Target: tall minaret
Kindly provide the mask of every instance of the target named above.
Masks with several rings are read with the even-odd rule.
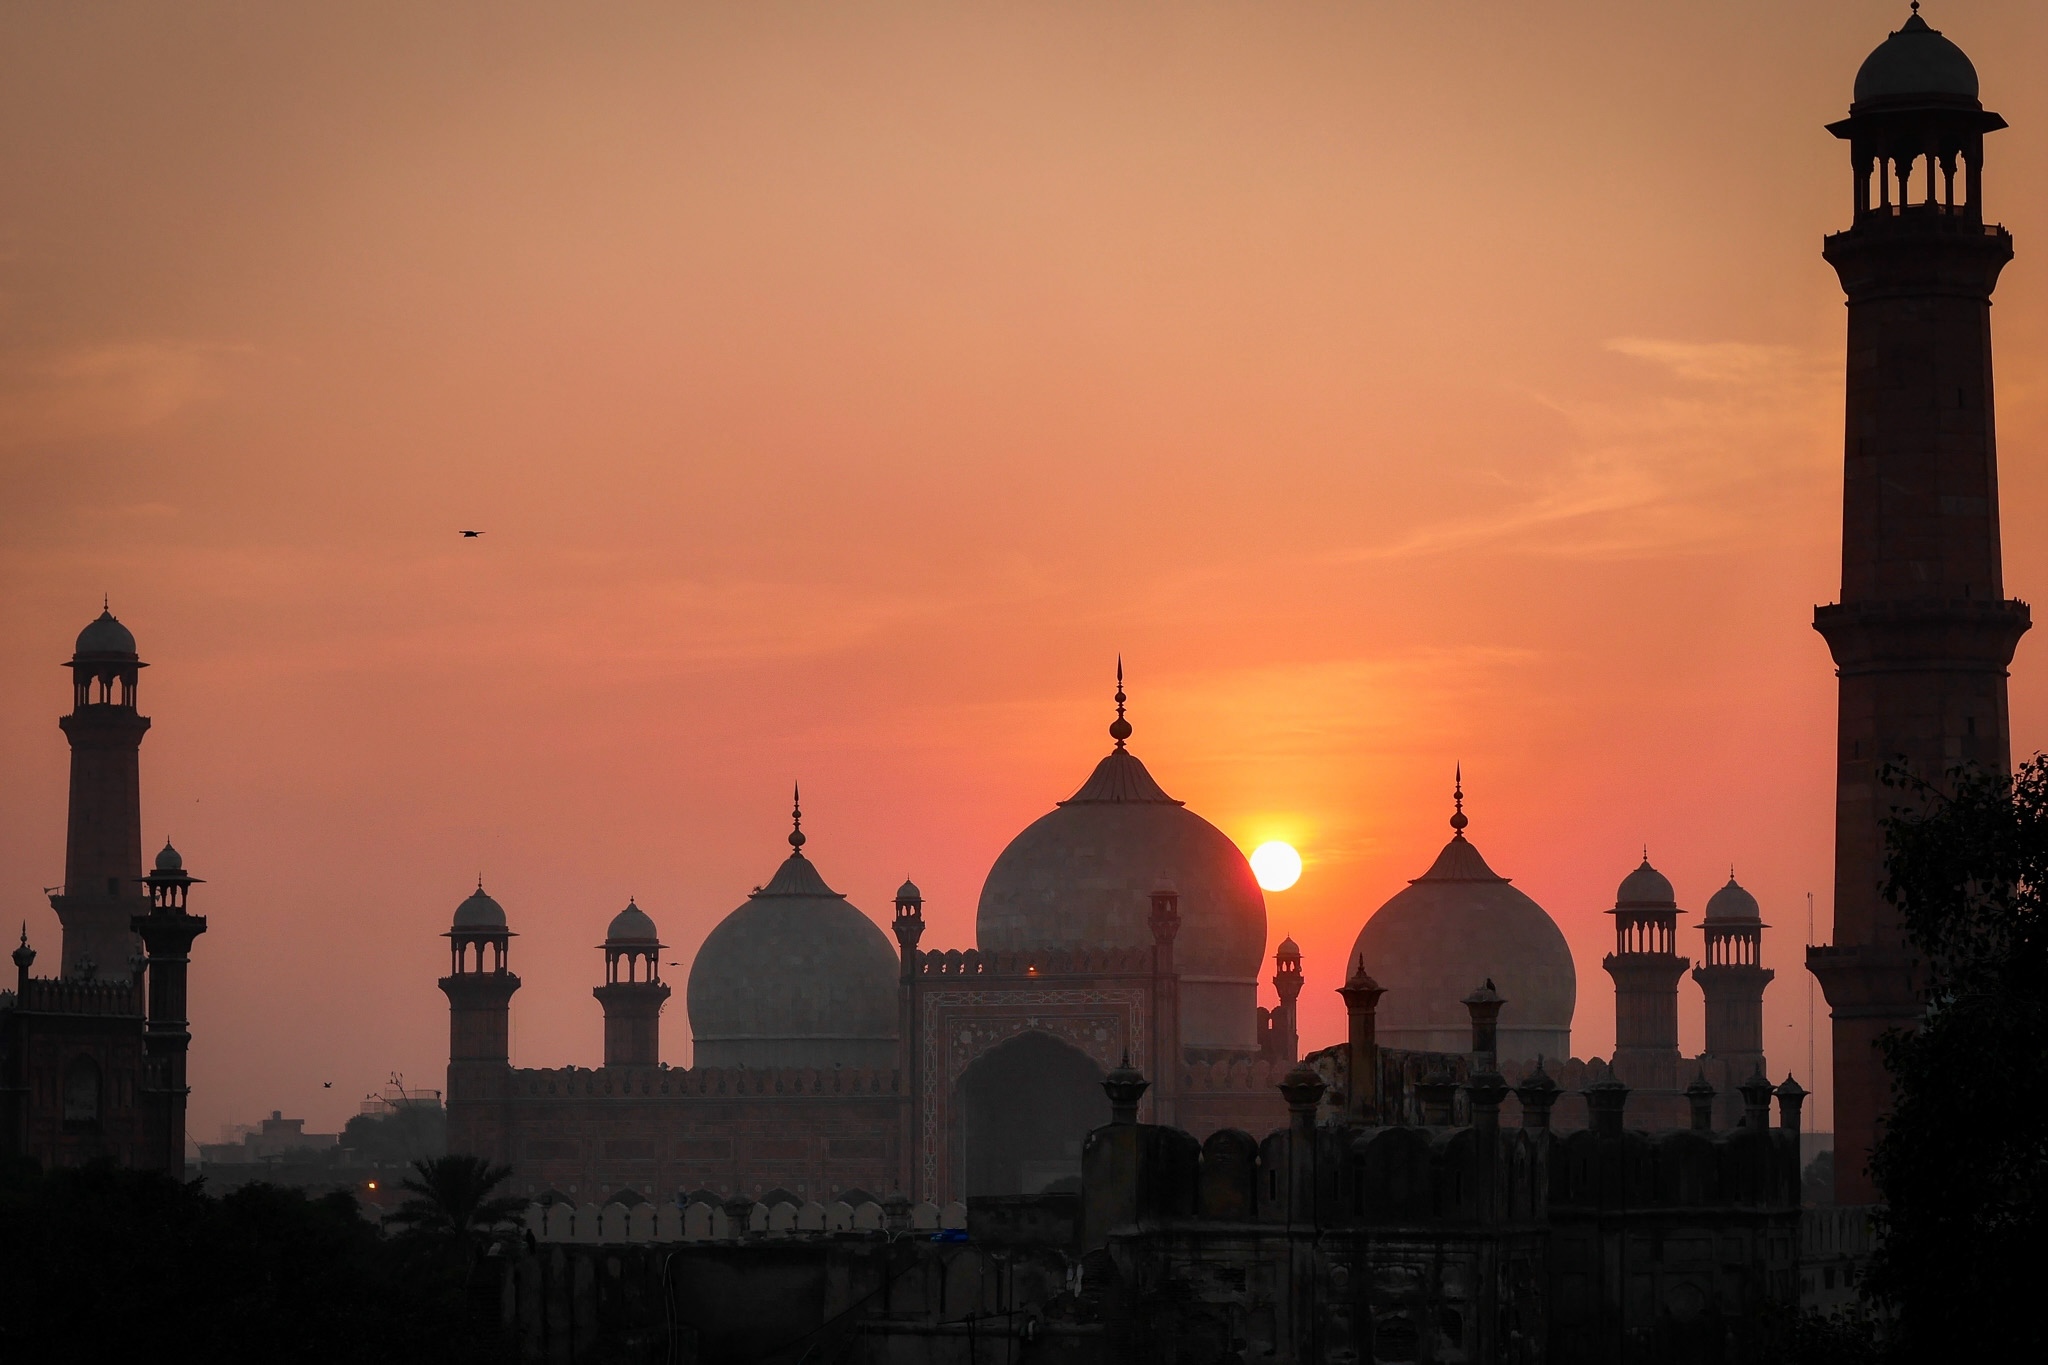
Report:
[[[1678,1058],[1677,986],[1690,962],[1676,953],[1676,921],[1680,913],[1670,882],[1648,862],[1646,851],[1642,863],[1621,882],[1613,911],[1616,924],[1616,951],[1603,959],[1603,967],[1614,980],[1616,1013],[1614,1069],[1620,1078],[1636,1089],[1675,1089]]]
[[[1828,128],[1850,145],[1854,215],[1851,228],[1826,238],[1823,255],[1837,271],[1848,300],[1842,600],[1816,610],[1815,627],[1828,642],[1839,676],[1834,944],[1808,951],[1833,1013],[1836,1200],[1853,1205],[1876,1199],[1865,1167],[1890,1091],[1876,1041],[1887,1029],[1912,1026],[1919,1013],[1913,965],[1896,913],[1884,899],[1883,818],[1908,795],[1879,781],[1881,768],[1897,761],[1930,781],[1961,764],[2005,772],[2010,763],[2006,679],[2016,642],[2031,623],[2026,604],[2006,599],[2002,582],[1989,317],[1990,294],[2013,249],[2009,233],[1983,220],[1983,135],[2006,125],[1979,103],[1977,75],[1968,57],[1915,14],[1868,57],[1857,74],[1850,116]]]
[[[606,963],[606,984],[593,990],[604,1012],[604,1064],[608,1066],[656,1066],[659,1062],[659,1018],[672,990],[659,976],[661,945],[655,923],[630,897],[628,906],[611,920],[603,947]]]
[[[141,949],[130,922],[151,907],[143,888],[139,796],[139,745],[151,722],[137,711],[138,658],[134,636],[106,610],[79,634],[69,667],[73,675],[73,710],[59,720],[71,749],[65,885],[49,898],[63,928],[61,975],[125,975]]]

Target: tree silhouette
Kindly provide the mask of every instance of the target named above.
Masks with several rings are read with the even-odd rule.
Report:
[[[504,1236],[514,1215],[525,1201],[495,1193],[513,1173],[510,1167],[493,1165],[483,1157],[453,1153],[412,1162],[413,1175],[400,1183],[409,1196],[390,1218],[416,1236],[444,1244],[458,1256],[466,1274],[480,1251]]]
[[[1886,1200],[1882,1240],[1864,1287],[1896,1313],[1896,1343],[1902,1358],[2029,1358],[2048,1349],[2048,1331],[2037,1301],[2040,1249],[2048,1239],[2048,1142],[2038,1121],[2023,1118],[2028,1100],[2048,1084],[2048,825],[2048,758],[2038,755],[2013,774],[1954,771],[1947,792],[1897,772],[1886,780],[1910,791],[1914,803],[1888,821],[1888,896],[1899,909],[1919,964],[1926,1009],[1916,1030],[1888,1035],[1883,1045],[1894,1088],[1894,1107],[1873,1154],[1872,1172]]]

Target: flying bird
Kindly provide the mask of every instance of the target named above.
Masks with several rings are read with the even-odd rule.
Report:
[[[332,1088],[332,1084],[331,1080],[330,1082],[323,1082],[323,1088]]]
[[[484,532],[480,530],[462,530],[458,533],[465,538],[476,538],[481,536]]]

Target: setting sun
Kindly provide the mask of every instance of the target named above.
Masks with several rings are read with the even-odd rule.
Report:
[[[1250,856],[1250,862],[1260,887],[1269,892],[1286,890],[1296,885],[1303,867],[1300,854],[1289,844],[1279,841],[1269,841],[1259,846]]]

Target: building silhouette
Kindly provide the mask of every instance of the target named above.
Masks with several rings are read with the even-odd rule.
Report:
[[[1853,223],[1824,242],[1848,301],[1842,597],[1814,613],[1839,675],[1834,942],[1807,955],[1832,1009],[1837,1201],[1851,1205],[1875,1199],[1866,1165],[1890,1092],[1876,1040],[1889,1029],[1913,1027],[1920,1010],[1914,964],[1896,911],[1884,898],[1884,818],[1912,797],[1882,779],[1888,764],[1934,782],[1957,767],[2010,771],[2007,669],[2031,613],[2003,592],[1994,418],[1989,296],[2013,249],[2009,232],[1984,220],[1984,136],[2007,125],[1980,103],[1977,73],[1966,55],[1916,14],[1867,57],[1857,74],[1849,116],[1828,128],[1850,147]]]
[[[60,972],[51,978],[31,975],[37,956],[24,927],[15,953],[15,990],[0,993],[0,1155],[30,1157],[46,1165],[73,1165],[100,1158],[183,1174],[188,1048],[187,970],[192,943],[208,926],[187,907],[193,878],[168,840],[145,876],[141,866],[139,746],[151,722],[137,710],[140,661],[133,635],[107,610],[80,633],[72,660],[72,708],[58,722],[72,747],[64,884],[49,896],[63,929]]]
[[[1279,1080],[1300,1060],[1296,1005],[1308,977],[1298,945],[1285,939],[1271,957],[1270,1004],[1258,1003],[1266,905],[1242,851],[1168,794],[1134,752],[1120,684],[1110,750],[1077,791],[1014,838],[986,874],[972,950],[925,948],[924,898],[912,881],[896,890],[889,935],[824,879],[795,807],[782,865],[715,927],[690,965],[687,1005],[696,1063],[686,1070],[660,1064],[658,1023],[670,989],[660,978],[658,927],[636,902],[611,921],[604,945],[602,1066],[516,1069],[508,1056],[512,934],[505,910],[480,887],[458,906],[451,926],[449,1108],[450,1146],[514,1166],[524,1193],[578,1201],[770,1198],[822,1202],[850,1193],[942,1204],[972,1196],[1022,1196],[1078,1187],[1085,1134],[1109,1120],[1101,1083],[1121,1065],[1147,1074],[1144,1119],[1206,1137],[1224,1129],[1259,1132],[1286,1120]],[[1687,960],[1674,952],[1680,911],[1670,882],[1644,859],[1617,890],[1616,1052],[1611,1061],[1570,1056],[1577,983],[1569,950],[1547,911],[1491,869],[1468,836],[1462,784],[1454,792],[1451,838],[1428,869],[1365,921],[1347,967],[1346,1000],[1369,988],[1384,1091],[1410,1095],[1415,1122],[1431,1085],[1462,1086],[1474,1010],[1491,1011],[1484,1069],[1549,1076],[1565,1093],[1545,1120],[1568,1132],[1589,1124],[1588,1087],[1625,1082],[1642,1121],[1679,1127],[1690,1121],[1698,1086],[1716,1094],[1723,1125],[1740,1121],[1740,1088],[1762,1070],[1761,917],[1733,878],[1713,899],[1707,931],[1716,955],[1699,980],[1718,1021],[1706,1055],[1681,1057],[1675,1021]]]

